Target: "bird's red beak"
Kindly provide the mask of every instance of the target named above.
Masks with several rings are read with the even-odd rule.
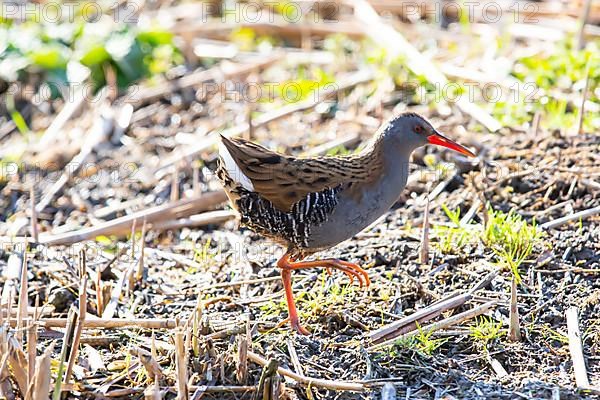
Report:
[[[437,132],[431,135],[427,138],[430,143],[433,144],[442,146],[458,152],[467,156],[473,157],[477,156],[473,152],[468,149],[460,144],[448,138]]]

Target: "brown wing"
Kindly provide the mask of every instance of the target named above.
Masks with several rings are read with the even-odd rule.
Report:
[[[375,178],[382,167],[380,160],[364,160],[359,156],[300,158],[283,155],[251,142],[240,138],[228,138],[221,136],[223,143],[242,172],[247,176],[254,186],[254,191],[271,202],[274,206],[283,211],[290,211],[293,205],[311,192],[317,192],[344,184],[366,183]]]

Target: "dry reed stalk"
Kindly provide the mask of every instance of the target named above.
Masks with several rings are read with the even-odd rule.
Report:
[[[131,260],[134,260],[135,258],[135,237],[137,220],[135,219],[133,219],[131,226],[130,236],[131,240],[131,255],[130,253]]]
[[[10,370],[15,381],[22,395],[25,396],[28,389],[28,380],[27,357],[23,350],[19,341],[13,336],[9,335],[5,338],[7,339],[8,357],[7,362],[10,367]]]
[[[178,393],[177,398],[179,400],[188,400],[189,395],[188,391],[187,362],[187,358],[185,353],[184,340],[184,332],[180,329],[176,329],[174,336],[175,350],[176,372]]]
[[[68,359],[68,363],[64,379],[64,383],[68,384],[79,352],[79,346],[87,312],[87,282],[88,280],[86,254],[85,249],[82,249],[79,254],[79,273],[80,277],[79,294],[79,305],[77,323],[74,332],[70,354]]]
[[[118,281],[111,291],[109,300],[104,309],[102,315],[102,319],[111,319],[116,311],[118,304],[120,298],[127,278],[129,269],[121,273]]]
[[[12,386],[10,379],[10,372],[8,368],[8,360],[10,352],[8,341],[8,331],[5,327],[4,324],[0,324],[0,395],[5,396],[9,393],[13,393]]]
[[[287,343],[288,353],[289,353],[292,364],[299,375],[304,376],[304,372],[295,348],[295,347],[291,338],[287,338]]]
[[[512,341],[521,341],[521,334],[519,318],[518,307],[517,290],[517,286],[516,277],[513,276],[511,282],[511,296],[510,300],[509,321],[509,326],[508,339]]]
[[[224,191],[219,190],[212,192],[204,193],[197,197],[188,198],[180,200],[174,203],[169,203],[153,207],[132,213],[128,215],[104,222],[92,227],[88,227],[73,231],[54,235],[40,235],[40,242],[49,246],[60,245],[67,245],[84,241],[89,240],[101,235],[108,236],[112,235],[121,236],[129,232],[133,220],[138,219],[146,219],[149,225],[192,215],[207,210],[223,202],[227,199]]]
[[[432,319],[438,316],[444,311],[456,308],[464,304],[472,298],[472,293],[464,293],[462,294],[453,294],[445,299],[433,304],[410,315],[374,331],[368,334],[369,339],[374,343],[393,339],[410,331],[417,329],[417,323],[422,323]]]
[[[31,220],[31,233],[34,243],[38,243],[39,239],[38,232],[38,223],[36,206],[35,197],[35,185],[32,184],[30,188]]]
[[[579,22],[579,29],[577,39],[577,49],[582,50],[585,46],[585,27],[588,20],[591,8],[592,0],[584,0],[584,4],[580,11]]]
[[[191,392],[197,392],[201,394],[208,393],[243,393],[255,392],[258,388],[255,386],[247,386],[225,385],[189,385],[188,388]],[[108,393],[113,397],[128,395],[132,395],[145,392],[149,388],[137,387],[132,387],[125,389],[112,391]],[[164,391],[170,391],[176,392],[179,388],[176,386],[166,386],[161,393],[161,397]]]
[[[104,298],[102,280],[102,272],[99,266],[96,269],[95,281],[96,299],[96,316],[101,317],[104,310]]]
[[[192,215],[188,217],[161,222],[152,225],[152,230],[158,232],[168,230],[174,230],[186,227],[196,227],[215,224],[221,224],[229,220],[236,218],[238,214],[234,211],[230,210],[218,210],[214,211],[210,211],[199,214]]]
[[[430,201],[428,197],[426,202],[423,221],[421,243],[420,256],[420,260],[421,264],[429,264],[429,215]]]
[[[201,299],[200,293],[199,295],[198,293],[196,306],[192,315],[193,320],[192,323],[192,343],[191,345],[194,356],[198,357],[200,353],[200,344],[199,340],[200,332],[200,327],[203,313],[204,305]]]
[[[172,329],[178,326],[177,320],[173,319],[153,318],[145,319],[107,318],[93,318],[89,317],[84,321],[83,326],[86,329],[111,329],[133,327],[148,329]],[[68,318],[40,318],[38,321],[41,326],[48,328],[65,328],[68,324]],[[12,319],[8,321],[11,326],[16,326],[16,319]],[[29,318],[24,321],[29,323]]]
[[[541,112],[538,110],[536,110],[533,117],[532,122],[530,126],[529,135],[536,141],[537,137],[539,131],[541,120]]]
[[[77,309],[72,305],[69,310],[67,319],[66,328],[60,355],[59,365],[52,397],[52,400],[60,400],[62,391],[64,371],[64,366],[71,348],[71,343],[75,328],[77,313]]]
[[[157,357],[157,352],[156,341],[154,331],[152,331],[151,342],[151,354],[154,359],[158,358]]]
[[[35,374],[32,381],[31,396],[31,400],[47,400],[49,397],[51,378],[51,357],[56,343],[52,341],[43,354],[36,359]]]
[[[66,102],[61,110],[57,113],[55,117],[48,127],[39,139],[37,146],[40,148],[44,148],[51,144],[63,130],[63,128],[66,123],[82,106],[88,98],[87,91],[82,84],[81,86],[74,85],[71,93],[68,94],[70,101]]]
[[[179,169],[176,163],[174,170],[173,168],[171,184],[170,197],[170,201],[173,202],[179,200]]]
[[[33,384],[33,378],[35,374],[36,356],[37,343],[38,339],[37,331],[37,327],[36,323],[38,318],[38,313],[36,312],[33,317],[33,321],[29,325],[27,331],[27,347],[28,361],[27,365],[28,367],[28,371],[29,385]],[[37,310],[39,303],[39,298],[37,295],[35,304]]]
[[[28,290],[27,261],[27,253],[25,248],[21,254],[20,280],[20,284],[18,301],[17,316],[17,320],[16,337],[20,344],[23,344],[23,334],[24,330],[23,319],[27,315],[28,299]]]
[[[585,105],[587,97],[588,92],[590,68],[591,61],[588,59],[586,67],[585,78],[585,82],[582,94],[581,101],[579,109],[578,118],[578,124],[577,129],[575,133],[578,134],[583,134],[583,124],[585,113]],[[588,4],[591,3],[591,0],[586,0]]]
[[[331,390],[352,391],[364,391],[364,384],[357,382],[349,382],[325,380],[325,379],[312,378],[300,375],[282,367],[278,367],[277,371],[278,373],[306,386],[312,386],[324,388]],[[263,357],[251,351],[248,351],[248,358],[252,361],[264,367],[264,366],[268,365],[269,361]]]
[[[464,312],[434,323],[424,326],[419,330],[414,330],[404,334],[385,341],[386,342],[379,343],[367,349],[367,350],[371,351],[394,344],[398,339],[410,337],[422,332],[428,332],[428,333],[447,328],[454,325],[458,324],[476,317],[488,311],[492,307],[496,305],[496,301],[490,301],[488,302]]]
[[[479,198],[474,198],[471,206],[464,216],[460,219],[459,223],[461,227],[463,227],[467,225],[472,219],[475,215],[478,210],[481,206],[481,202]]]
[[[237,353],[236,376],[238,383],[245,385],[247,384],[248,376],[248,360],[247,356],[248,350],[250,346],[251,340],[250,327],[249,316],[245,314],[245,326],[246,328],[244,333],[237,336]]]
[[[543,229],[550,229],[555,228],[573,220],[583,219],[600,213],[600,206],[596,206],[591,208],[574,213],[545,223],[539,226]]]
[[[200,186],[200,163],[199,161],[195,161],[192,165],[192,183],[194,197],[199,195],[201,191]]]
[[[138,263],[138,266],[136,274],[136,280],[140,286],[142,286],[147,275],[147,271],[146,271],[144,262],[145,250],[146,225],[146,219],[144,219],[143,222],[140,241],[140,255]]]
[[[587,374],[580,331],[578,317],[578,307],[569,307],[566,312],[566,316],[569,344],[569,348],[571,355],[576,383],[577,387],[581,389],[588,389],[590,385]]]
[[[191,348],[191,330],[189,324],[189,319],[183,327],[184,335],[184,352],[186,364],[187,367],[187,363],[189,360],[189,356]],[[188,387],[191,382],[192,382],[189,378],[188,381]]]

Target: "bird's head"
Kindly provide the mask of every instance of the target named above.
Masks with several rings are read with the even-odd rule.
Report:
[[[404,113],[392,119],[384,129],[384,135],[392,140],[393,144],[401,148],[413,150],[427,144],[433,144],[445,147],[470,157],[476,157],[473,152],[460,144],[448,138],[438,131],[423,117],[415,113]]]

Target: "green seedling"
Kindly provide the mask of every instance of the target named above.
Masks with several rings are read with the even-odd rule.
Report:
[[[198,248],[194,248],[194,262],[198,263],[206,267],[207,267],[215,263],[215,259],[221,259],[221,249],[220,245],[216,250],[211,249],[212,242],[210,237],[205,243]],[[188,271],[191,272],[196,272],[194,271]]]
[[[486,349],[487,344],[501,336],[502,322],[497,322],[490,318],[483,316],[476,320],[475,324],[469,327],[470,332],[470,336],[480,343],[481,343],[482,347]]]
[[[414,350],[423,356],[430,356],[440,347],[447,342],[448,338],[432,338],[434,331],[424,331],[418,323],[417,326],[418,332],[415,334],[399,338],[394,344],[390,351],[392,356],[398,356],[398,350]]]
[[[450,210],[446,205],[442,205],[442,208],[450,221],[450,226],[440,225],[434,227],[433,232],[433,236],[437,241],[436,243],[441,252],[445,254],[452,254],[458,252],[463,249],[466,244],[475,242],[479,228],[477,225],[469,224],[461,224],[460,219],[460,209],[457,208],[455,211]]]
[[[510,269],[519,283],[521,279],[519,272],[519,268],[524,261],[526,261],[531,254],[536,244],[541,240],[543,233],[539,230],[534,222],[530,224],[512,210],[507,214],[500,211],[495,211],[490,208],[488,212],[489,218],[488,223],[483,232],[482,239],[485,245],[492,249],[498,259],[498,265],[502,268]]]

